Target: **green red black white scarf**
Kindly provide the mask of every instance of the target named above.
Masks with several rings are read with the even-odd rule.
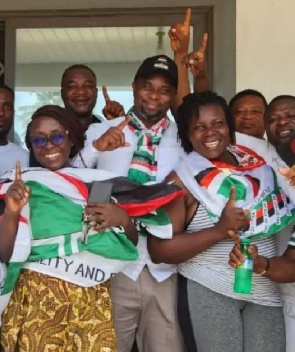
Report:
[[[156,181],[158,160],[157,155],[157,150],[162,137],[169,126],[170,122],[167,116],[163,118],[148,130],[144,125],[135,115],[132,107],[127,114],[133,118],[128,125],[131,130],[138,138],[137,146],[134,152],[128,174],[128,178],[142,184],[153,181]]]
[[[120,271],[127,265],[138,259],[138,250],[126,236],[123,229],[118,227],[111,228],[99,233],[89,232],[88,244],[82,243],[82,214],[88,198],[88,189],[85,184],[95,181],[108,180],[114,183],[113,196],[115,202],[126,210],[133,219],[139,231],[144,235],[149,233],[161,238],[172,238],[172,226],[169,218],[165,211],[160,207],[183,193],[177,187],[171,188],[171,185],[159,184],[148,186],[139,185],[124,178],[114,178],[113,174],[100,170],[67,168],[57,172],[52,172],[45,169],[30,170],[23,170],[22,177],[23,181],[31,188],[32,192],[28,205],[23,208],[19,221],[18,231],[12,257],[7,267],[7,275],[1,283],[0,310],[4,309],[15,285],[21,268],[28,268],[85,287],[94,286],[107,280]],[[14,177],[14,171],[4,175],[0,188],[0,196],[4,196]]]
[[[195,152],[188,154],[183,154],[175,170],[178,175],[186,187],[197,200],[204,205],[213,222],[217,222],[229,198],[231,187],[236,187],[236,206],[250,211],[250,220],[247,229],[238,235],[242,237],[257,238],[267,237],[275,234],[288,225],[295,222],[295,208],[294,206],[278,185],[275,173],[271,167],[267,165],[263,159],[252,151],[247,148],[240,146],[229,146],[228,151],[234,155],[239,162],[237,167],[219,162],[212,162]]]

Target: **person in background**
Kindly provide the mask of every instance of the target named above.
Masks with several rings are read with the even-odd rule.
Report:
[[[67,68],[64,72],[61,79],[61,95],[65,108],[72,112],[79,120],[83,126],[83,130],[86,131],[92,123],[100,123],[103,121],[103,117],[94,115],[93,113],[97,100],[97,79],[93,70],[88,66],[80,64],[76,64]],[[123,106],[117,102],[111,100],[109,97],[106,86],[103,86],[102,90],[105,101],[105,106],[102,111],[105,117],[110,120],[118,116],[124,116],[125,114]],[[30,154],[30,167],[41,166],[37,161],[32,151]]]
[[[241,295],[233,292],[234,271],[228,265],[228,256],[233,244],[231,237],[238,231],[243,231],[244,236],[257,237],[253,241],[267,257],[276,255],[275,235],[278,230],[294,221],[288,212],[295,214],[295,206],[285,206],[279,211],[280,225],[275,228],[277,221],[277,213],[273,213],[266,219],[261,221],[260,213],[267,198],[263,193],[270,192],[270,198],[284,196],[279,190],[272,170],[261,157],[245,148],[235,144],[234,122],[229,107],[223,98],[211,92],[189,94],[178,109],[176,121],[180,140],[184,151],[174,171],[166,178],[166,182],[176,184],[185,190],[185,196],[168,205],[167,210],[174,225],[174,239],[164,241],[153,236],[148,236],[148,248],[152,259],[157,263],[179,264],[178,270],[180,274],[178,308],[179,319],[186,345],[187,352],[214,352],[218,351],[237,352],[285,351],[285,335],[283,311],[278,287],[267,279],[260,275],[255,276],[252,295]],[[250,212],[256,224],[249,224],[248,216]],[[268,207],[274,207],[276,203],[269,201]],[[269,224],[269,230],[265,231],[265,224]]]
[[[91,123],[101,123],[101,118],[92,114],[97,100],[97,79],[95,74],[90,67],[80,64],[69,66],[63,73],[61,80],[61,95],[65,108],[72,112],[77,116],[83,127],[84,131],[86,131]]]
[[[265,112],[267,107],[267,102],[264,96],[259,92],[255,90],[251,89],[247,89],[238,93],[233,97],[229,103],[230,108],[234,118],[236,131],[248,135],[261,139],[263,139],[265,134],[264,117]]]
[[[27,167],[29,164],[29,153],[24,149],[8,140],[8,135],[11,128],[13,124],[14,114],[14,93],[12,89],[6,85],[0,85],[0,177],[7,171],[14,168],[16,161],[18,160],[22,163],[23,167]]]
[[[90,67],[79,64],[68,67],[63,73],[61,81],[61,95],[65,108],[73,112],[79,119],[82,124],[85,132],[92,123],[99,123],[103,121],[103,118],[95,115],[93,113],[97,100],[97,79],[95,73]],[[118,116],[124,116],[124,111],[123,106],[116,102],[110,100],[106,86],[103,86],[103,94],[106,104],[102,112],[108,120],[115,118]]]

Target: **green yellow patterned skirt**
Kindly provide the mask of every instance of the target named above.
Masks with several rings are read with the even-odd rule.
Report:
[[[24,269],[21,273],[8,306],[2,316],[1,341],[4,352],[113,352],[117,352],[117,347],[114,329],[109,288],[109,282],[89,288],[81,287],[62,280],[29,270]]]

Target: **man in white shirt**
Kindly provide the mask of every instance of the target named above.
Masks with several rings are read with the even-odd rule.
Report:
[[[168,120],[167,115],[171,101],[175,97],[178,81],[176,64],[169,58],[163,55],[146,59],[138,69],[133,84],[134,106],[128,113],[129,118],[124,117],[98,124],[92,124],[87,132],[87,145],[81,153],[82,158],[78,157],[72,162],[73,166],[81,166],[85,164],[89,167],[95,167],[109,171],[122,176],[126,176],[141,183],[162,181],[174,167],[181,152],[181,148],[177,140],[177,132],[176,125]],[[178,324],[176,312],[177,282],[176,265],[154,265],[150,259],[147,250],[146,238],[141,237],[138,246],[140,257],[138,261],[130,266],[122,273],[113,278],[111,284],[112,299],[115,318],[115,328],[120,352],[130,352],[135,337],[140,352],[183,352],[182,339]]]
[[[12,89],[5,85],[0,85],[0,176],[9,170],[14,168],[17,160],[19,160],[22,167],[27,167],[29,160],[29,153],[24,149],[8,140],[8,134],[11,128],[13,123],[14,113],[14,93]]]
[[[282,175],[278,171],[279,168],[286,168],[287,164],[279,154],[280,150],[280,147],[286,143],[289,143],[291,138],[293,138],[295,131],[295,96],[283,95],[275,98],[271,101],[266,110],[264,118],[267,140],[260,139],[249,136],[245,134],[236,133],[236,140],[237,144],[243,145],[253,150],[264,158],[267,163],[272,166],[276,173],[278,178],[279,184],[295,204],[295,191],[288,184]]]
[[[280,186],[289,197],[294,204],[295,202],[295,191],[278,171],[279,168],[287,168],[286,163],[281,159],[285,156],[280,157],[279,152],[282,145],[289,143],[295,132],[295,96],[282,95],[277,97],[272,100],[266,110],[265,117],[264,117],[266,132],[268,140],[264,140],[256,138],[250,137],[244,134],[237,133],[236,138],[237,144],[243,145],[253,150],[264,158],[267,163],[275,170]],[[282,284],[281,289],[284,311],[286,330],[286,352],[293,352],[295,343],[294,331],[295,327],[295,283],[291,284]],[[292,227],[288,227],[282,231],[277,236],[278,254],[281,255],[285,252],[292,232]]]

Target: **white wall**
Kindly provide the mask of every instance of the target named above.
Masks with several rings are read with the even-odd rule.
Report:
[[[236,83],[237,91],[249,88],[253,88],[262,92],[268,100],[280,94],[290,94],[295,95],[295,22],[294,18],[295,10],[295,0],[237,0],[236,36]]]
[[[64,71],[71,63],[67,64],[20,64],[16,66],[16,81],[15,85],[18,89],[23,88],[28,89],[36,87],[60,87],[61,78]],[[140,65],[136,63],[124,64],[87,64],[95,73],[97,77],[97,83],[99,87],[105,84],[114,88],[117,87],[129,87],[130,89],[135,73]]]

